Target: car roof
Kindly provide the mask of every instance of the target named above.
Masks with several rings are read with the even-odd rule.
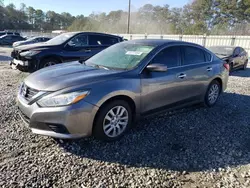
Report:
[[[146,45],[158,46],[162,46],[168,44],[180,44],[193,45],[201,47],[203,47],[197,44],[183,41],[174,40],[166,39],[137,39],[135,40],[126,41],[129,43],[141,44]]]
[[[102,35],[115,37],[122,38],[121,36],[104,33],[94,32],[82,32],[78,31],[80,32],[67,32],[65,33],[72,34],[76,34],[74,35],[79,34],[87,34]]]

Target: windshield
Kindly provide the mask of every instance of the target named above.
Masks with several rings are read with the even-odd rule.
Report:
[[[46,42],[46,44],[58,45],[63,43],[76,34],[74,33],[66,33],[59,35],[53,38]]]
[[[233,52],[234,48],[232,47],[217,46],[214,46],[207,48],[214,53],[218,55],[223,55],[228,56],[233,54]]]
[[[112,46],[104,50],[91,58],[84,63],[87,65],[93,65],[99,67],[105,67],[109,69],[120,69],[124,70],[127,69],[131,69],[138,65],[154,48],[154,46],[150,46],[141,44],[135,44],[124,42]]]

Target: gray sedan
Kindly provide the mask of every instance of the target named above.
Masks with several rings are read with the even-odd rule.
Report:
[[[128,130],[134,125],[134,122],[143,116],[150,115],[159,111],[166,110],[196,103],[202,103],[206,106],[211,107],[215,104],[220,94],[226,89],[229,72],[229,66],[211,52],[200,46],[195,44],[180,41],[164,40],[134,40],[120,43],[110,47],[94,56],[81,64],[76,62],[61,64],[42,69],[32,74],[25,79],[20,88],[18,95],[18,107],[20,112],[20,116],[34,133],[44,135],[60,138],[78,138],[93,135],[97,138],[110,141],[120,138]]]

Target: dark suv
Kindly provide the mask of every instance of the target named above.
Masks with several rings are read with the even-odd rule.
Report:
[[[11,54],[14,60],[10,63],[14,65],[20,70],[30,71],[32,72],[40,69],[46,67],[57,64],[76,60],[80,61],[84,61],[106,48],[112,45],[123,41],[123,38],[118,36],[100,33],[86,32],[68,32],[55,37],[48,41],[44,43],[40,43],[22,46],[16,47]]]

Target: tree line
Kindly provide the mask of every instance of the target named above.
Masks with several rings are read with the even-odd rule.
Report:
[[[193,0],[193,1],[185,5],[181,8],[172,8],[168,5],[160,6],[155,6],[151,4],[147,4],[138,9],[131,12],[131,20],[130,33],[136,33],[159,34],[226,34],[250,35],[250,0]],[[127,29],[127,22],[128,12],[123,10],[118,10],[107,13],[103,12],[99,13],[94,12],[88,16],[81,15],[77,16],[72,16],[69,12],[58,13],[51,11],[44,12],[42,9],[35,9],[22,3],[19,8],[15,7],[14,4],[4,5],[3,1],[0,0],[0,30],[8,29],[11,30],[25,30],[48,31],[61,29],[71,31],[93,31],[113,33],[126,33]]]

